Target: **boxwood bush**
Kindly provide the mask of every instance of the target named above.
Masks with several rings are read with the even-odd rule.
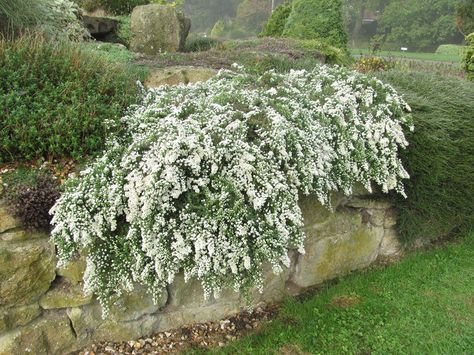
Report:
[[[37,37],[24,37],[14,41],[0,40],[0,111],[2,115],[0,122],[0,162],[35,159],[39,157],[50,158],[69,156],[76,158],[98,151],[102,148],[108,131],[116,127],[113,123],[118,121],[127,106],[136,102],[138,90],[135,81],[141,77],[141,73],[110,62],[88,51],[81,50],[79,46],[66,43],[52,43]]]
[[[415,131],[406,134],[410,145],[408,150],[402,152],[402,159],[412,179],[405,183],[408,199],[396,198],[396,205],[400,216],[398,226],[401,236],[408,243],[418,238],[436,239],[462,229],[473,228],[474,222],[474,84],[466,81],[427,73],[409,73],[390,71],[377,74],[379,78],[392,84],[401,93],[412,108]]]

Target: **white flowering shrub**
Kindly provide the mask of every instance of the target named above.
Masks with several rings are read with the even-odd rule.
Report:
[[[292,71],[286,74],[268,72],[257,79],[242,70],[221,72],[208,82],[185,86],[163,87],[147,91],[141,105],[133,107],[123,121],[127,134],[110,140],[107,150],[79,178],[68,182],[64,193],[52,210],[54,228],[52,236],[58,248],[60,262],[65,263],[81,250],[88,256],[84,288],[95,293],[106,312],[112,296],[133,288],[135,283],[144,284],[156,296],[182,271],[186,280],[193,277],[200,280],[207,296],[216,295],[227,286],[246,295],[251,287],[262,287],[262,263],[271,263],[276,274],[289,265],[288,250],[294,248],[304,254],[304,239],[302,214],[298,204],[298,192],[316,195],[321,203],[330,208],[329,194],[336,189],[350,195],[355,182],[360,182],[369,190],[373,181],[385,192],[393,189],[403,194],[402,179],[409,178],[398,157],[399,150],[407,146],[403,131],[410,126],[407,105],[391,87],[378,80],[340,68],[321,66],[311,71]]]

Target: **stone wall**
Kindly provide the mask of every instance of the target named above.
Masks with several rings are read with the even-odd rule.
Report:
[[[204,300],[200,284],[194,280],[186,283],[182,277],[169,286],[160,301],[155,305],[146,293],[140,289],[119,299],[107,319],[102,320],[100,307],[94,297],[82,293],[82,277],[85,267],[84,260],[75,260],[65,269],[56,269],[54,247],[45,234],[28,232],[22,229],[18,221],[11,217],[4,204],[0,203],[0,354],[64,354],[100,340],[117,341],[129,340],[193,323],[221,319],[244,309],[244,303],[237,293],[227,291],[218,299]],[[269,267],[265,268],[265,286],[263,294],[254,293],[254,304],[278,301],[289,295],[296,295],[307,288],[357,269],[365,268],[381,256],[390,256],[400,252],[400,247],[396,240],[394,226],[396,222],[395,214],[389,203],[362,193],[348,198],[334,195],[335,213],[330,212],[311,197],[301,197],[301,205],[304,213],[306,238],[306,255],[291,254],[292,260],[291,267],[279,275],[274,275]]]

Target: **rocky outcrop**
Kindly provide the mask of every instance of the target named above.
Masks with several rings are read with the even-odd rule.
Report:
[[[155,55],[165,52],[176,52],[184,49],[185,42],[191,26],[190,19],[186,18],[182,12],[173,7],[162,5],[153,4],[134,7],[131,17],[131,30],[133,35],[130,46],[132,51],[149,55]]]
[[[0,203],[0,355],[29,353],[36,354],[62,354],[79,349],[97,341],[127,341],[192,323],[221,319],[245,309],[245,303],[240,295],[230,290],[224,291],[221,295],[205,300],[203,289],[197,280],[184,281],[184,276],[178,276],[155,303],[143,289],[139,288],[118,298],[112,308],[109,317],[103,319],[100,304],[90,295],[84,294],[82,280],[86,264],[83,258],[78,258],[63,268],[55,268],[54,248],[46,235],[23,230],[16,219],[11,217],[4,205]],[[306,252],[303,256],[294,251],[290,252],[291,266],[276,276],[269,265],[264,265],[264,292],[252,291],[254,305],[278,301],[328,280],[368,266],[379,257],[389,257],[399,254],[402,250],[395,233],[396,215],[388,201],[375,198],[360,189],[350,198],[334,193],[332,200],[333,212],[324,207],[313,197],[300,196],[307,238],[305,244]]]

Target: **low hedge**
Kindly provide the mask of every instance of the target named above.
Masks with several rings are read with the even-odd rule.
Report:
[[[113,128],[127,107],[136,102],[138,91],[135,81],[142,77],[139,71],[132,71],[120,65],[111,63],[102,57],[69,43],[52,43],[39,38],[24,37],[14,41],[0,40],[0,111],[2,115],[0,122],[0,162],[29,160],[41,157],[50,159],[65,156],[76,158],[98,151],[102,148],[109,130]]]
[[[436,239],[462,229],[470,229],[474,224],[474,84],[462,80],[425,73],[408,73],[391,71],[377,74],[379,78],[392,84],[404,97],[413,110],[413,118],[416,130],[406,135],[410,145],[408,149],[402,152],[402,160],[412,179],[405,182],[407,199],[395,197],[398,212],[400,217],[398,227],[401,236],[405,242],[411,242],[418,238]]]

